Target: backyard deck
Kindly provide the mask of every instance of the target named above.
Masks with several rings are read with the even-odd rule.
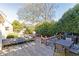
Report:
[[[41,44],[41,41],[40,38],[36,38],[36,40],[32,42],[29,43],[23,43],[23,44],[13,45],[13,46],[8,46],[8,47],[5,47],[0,51],[0,56],[65,56],[65,53],[57,53],[57,52],[54,52],[54,45],[52,43],[54,42],[50,41],[50,44],[47,46],[45,44]],[[75,54],[69,52],[66,52],[66,56],[76,56]],[[78,56],[78,55],[77,55]]]
[[[3,56],[53,56],[53,50],[50,46],[46,46],[46,45],[40,43],[40,40],[36,40],[35,42],[27,43],[26,45],[26,43],[18,45],[11,46],[9,47],[5,47],[1,52],[0,50],[0,55]]]

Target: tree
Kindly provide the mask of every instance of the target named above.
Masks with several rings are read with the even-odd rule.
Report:
[[[45,36],[49,36],[48,37],[53,35],[54,34],[53,27],[55,23],[54,21],[44,21],[41,23],[36,25],[35,30],[37,34]]]
[[[33,32],[34,30],[35,32],[35,27],[32,25],[28,26],[26,26],[24,33],[25,34],[32,34]]]
[[[58,22],[56,26],[56,29],[60,32],[70,32],[79,33],[79,4],[76,5],[72,8],[70,9],[66,12],[64,14],[60,20]]]
[[[33,4],[27,4],[21,8],[19,10],[17,13],[17,14],[19,18],[19,19],[24,20],[31,20],[32,21],[40,19],[39,20],[41,19],[46,20],[51,20],[53,18],[54,10],[54,4],[43,3],[35,4],[31,3]]]
[[[19,21],[15,20],[14,20],[12,24],[13,26],[13,30],[16,32],[20,32],[23,28],[23,23],[22,25]]]

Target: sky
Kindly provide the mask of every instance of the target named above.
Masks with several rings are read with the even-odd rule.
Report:
[[[21,8],[23,4],[18,3],[20,4],[13,3],[15,4],[7,3],[2,4],[4,3],[1,4],[0,2],[0,10],[6,15],[7,15],[6,21],[7,19],[10,23],[11,22],[15,19],[18,19],[18,16],[16,14],[19,9],[20,8]]]
[[[54,19],[57,21],[61,18],[63,14],[71,8],[72,8],[77,4],[73,3],[57,3],[56,6],[55,11],[55,15]]]
[[[4,12],[2,13],[6,13],[4,14],[8,16],[7,17],[6,19],[10,22],[11,22],[15,19],[19,19],[18,18],[17,14],[16,14],[19,9],[20,8],[25,4],[17,3],[0,3],[0,10]],[[71,8],[76,4],[73,3],[57,3],[56,6],[55,13],[54,20],[58,21],[67,10]]]

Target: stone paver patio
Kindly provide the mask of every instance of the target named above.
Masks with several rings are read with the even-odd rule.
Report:
[[[36,40],[35,42],[27,43],[16,45],[8,47],[5,47],[1,52],[0,50],[0,55],[3,56],[53,56],[53,50],[50,46],[46,46],[46,45],[40,43],[40,40]]]

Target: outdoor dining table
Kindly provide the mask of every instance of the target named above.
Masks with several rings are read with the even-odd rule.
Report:
[[[58,44],[64,47],[65,49],[65,56],[66,54],[66,49],[71,47],[72,46],[74,42],[73,41],[61,39],[61,40],[56,41],[55,44],[55,45]],[[56,50],[56,47],[55,48]],[[55,50],[54,51],[55,53]]]

